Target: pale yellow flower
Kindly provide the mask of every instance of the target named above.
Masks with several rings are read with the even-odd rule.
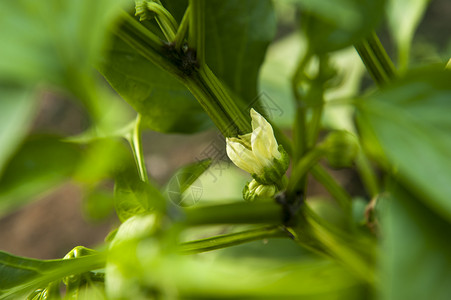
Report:
[[[227,138],[227,154],[234,164],[245,171],[251,174],[255,174],[259,176],[263,174],[265,168],[271,168],[274,164],[274,160],[279,160],[283,157],[281,153],[271,125],[266,120],[266,119],[253,109],[251,109],[252,127],[252,133],[247,134],[240,136],[237,138]]]

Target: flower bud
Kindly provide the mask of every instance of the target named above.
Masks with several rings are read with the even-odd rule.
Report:
[[[275,138],[273,130],[270,124],[258,113],[253,109],[251,109],[252,127],[252,133],[239,136],[235,138],[227,138],[227,154],[234,164],[245,171],[251,174],[260,184],[271,185],[279,181],[284,176],[289,164],[289,158],[282,146],[278,144]]]
[[[335,168],[339,168],[350,167],[358,153],[359,149],[358,141],[354,135],[349,132],[345,131],[334,131],[327,136],[323,144],[323,146],[326,151],[326,158],[331,166]]]
[[[261,184],[254,179],[245,186],[243,190],[243,196],[244,200],[252,202],[253,201],[259,198],[270,198],[274,196],[277,190],[276,186],[272,184],[270,185],[265,185]]]

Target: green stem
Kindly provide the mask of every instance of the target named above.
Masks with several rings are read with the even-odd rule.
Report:
[[[178,29],[174,40],[176,50],[177,49],[181,49],[181,47],[185,40],[188,30],[189,23],[190,19],[190,6],[188,6],[185,12],[180,25]]]
[[[302,96],[299,90],[299,84],[301,83],[304,76],[305,67],[311,58],[311,53],[309,50],[302,58],[298,63],[297,67],[292,77],[291,84],[293,95],[295,99],[296,112],[296,116],[294,125],[293,130],[293,143],[294,147],[293,156],[293,162],[296,163],[303,155],[307,150],[306,127],[306,109],[305,105],[302,101]]]
[[[185,254],[192,254],[215,250],[242,244],[253,241],[258,240],[270,238],[274,238],[291,237],[289,233],[280,226],[271,226],[269,227],[265,227],[234,233],[216,236],[199,240],[182,243],[180,246],[180,251]]]
[[[176,33],[177,31],[178,25],[176,21],[170,13],[160,4],[153,2],[147,2],[147,9],[155,13],[156,15],[156,20],[166,38],[169,43],[175,40]]]
[[[230,116],[232,121],[228,126],[236,125],[239,134],[244,134],[248,133],[252,131],[251,124],[251,119],[249,113],[242,110],[236,103],[240,100],[234,101],[234,100],[228,90],[219,80],[207,65],[206,65],[198,71],[203,84],[209,89],[213,97],[218,100],[218,101],[223,108],[227,115]]]
[[[176,76],[179,80],[183,81],[185,76],[183,72],[166,56],[163,50],[164,48],[164,44],[160,39],[160,38],[146,28],[127,13],[123,11],[122,16],[122,24],[116,29],[115,34],[124,41],[136,50],[144,57],[162,69]]]
[[[375,259],[374,255],[371,251],[374,247],[369,240],[362,239],[358,239],[354,236],[349,236],[344,232],[327,223],[313,212],[308,206],[304,206],[304,214],[306,218],[306,221],[310,229],[309,231],[313,236],[322,246],[328,255],[340,261],[358,276],[373,286],[377,282],[374,264]]]
[[[297,163],[300,159],[305,153],[307,148],[306,129],[306,109],[304,105],[297,102],[296,105],[297,106],[296,111],[296,116],[293,128],[293,143],[294,147],[293,156],[293,163]]]
[[[322,97],[322,92],[319,98],[321,102],[319,105],[312,108],[312,116],[308,126],[309,130],[308,132],[309,134],[307,144],[308,149],[314,146],[315,145],[318,138],[321,127],[321,121],[323,110],[324,105]]]
[[[298,162],[298,163],[294,165],[290,179],[287,188],[287,193],[290,198],[295,195],[297,190],[299,190],[299,185],[303,182],[303,178],[307,173],[326,153],[324,149],[320,145],[305,154]]]
[[[246,202],[236,202],[236,203],[190,208],[185,209],[185,221],[188,226],[210,225],[229,224],[281,224],[283,216],[283,208],[278,204],[274,202],[248,203]]]
[[[129,138],[129,142],[131,146],[137,166],[140,179],[144,182],[148,182],[147,169],[145,165],[144,157],[142,145],[141,130],[141,116],[142,115],[138,114],[134,127]]]
[[[377,177],[368,159],[363,151],[359,151],[356,161],[356,166],[366,190],[371,197],[375,197],[380,192],[379,183]]]
[[[375,33],[372,33],[368,38],[363,41],[356,44],[355,47],[373,80],[380,86],[386,84],[396,76],[396,70],[393,64],[385,50],[380,42],[380,41]]]
[[[337,202],[346,214],[348,219],[350,218],[352,210],[352,200],[350,196],[344,188],[335,181],[335,180],[324,168],[319,165],[315,165],[311,170],[312,175],[323,185]]]
[[[189,3],[190,9],[189,30],[188,43],[190,47],[194,47],[196,51],[196,56],[198,61],[201,69],[205,63],[205,0],[190,0]]]
[[[123,20],[123,25],[117,30],[116,34],[122,39],[135,49],[144,57],[159,67],[167,71],[174,76],[186,86],[196,98],[215,124],[226,137],[230,137],[251,132],[250,117],[247,112],[238,106],[238,100],[232,98],[231,94],[227,89],[217,78],[209,68],[205,65],[199,69],[194,69],[189,73],[184,70],[179,68],[180,62],[168,53],[167,48],[158,37],[151,32],[130,16],[124,13]]]

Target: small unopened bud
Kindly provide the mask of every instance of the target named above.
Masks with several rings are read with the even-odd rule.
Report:
[[[276,186],[272,184],[268,185],[264,185],[258,182],[254,179],[245,186],[243,190],[243,196],[244,200],[251,202],[257,199],[261,198],[270,198],[274,196],[277,190]]]
[[[359,149],[358,141],[355,136],[351,133],[347,131],[334,131],[327,136],[325,140],[322,144],[326,152],[326,158],[331,167],[338,168],[350,167],[358,153]]]

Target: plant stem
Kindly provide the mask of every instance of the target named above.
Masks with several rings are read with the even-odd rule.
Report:
[[[324,168],[319,165],[315,165],[311,170],[312,175],[326,188],[346,214],[346,215],[349,220],[351,215],[352,209],[352,200],[350,196],[342,186],[338,184],[335,180]]]
[[[144,182],[148,182],[148,178],[147,169],[145,165],[143,150],[142,146],[141,129],[141,116],[139,113],[136,119],[135,124],[132,130],[131,135],[128,139],[132,149],[140,178]]]
[[[126,13],[123,14],[123,25],[117,30],[116,34],[136,50],[144,57],[153,63],[174,76],[187,87],[196,98],[215,124],[226,137],[230,137],[251,132],[250,117],[248,113],[238,105],[239,101],[232,98],[231,94],[227,89],[212,72],[207,65],[201,66],[200,69],[194,69],[190,74],[179,67],[180,63],[168,52],[167,48],[159,38]]]
[[[243,134],[248,133],[252,131],[251,124],[251,119],[248,111],[244,112],[237,104],[237,101],[234,101],[231,96],[227,89],[219,80],[207,65],[203,66],[205,67],[199,70],[199,74],[202,81],[209,89],[214,97],[218,100],[220,104],[224,109],[227,115],[230,116],[233,123],[229,124],[230,125],[235,124],[239,131],[239,134]]]
[[[196,56],[199,63],[201,70],[205,63],[205,4],[204,0],[189,0],[190,13],[189,24],[189,29],[188,44],[193,47],[196,51]]]
[[[371,197],[378,195],[380,190],[378,180],[374,172],[373,168],[372,168],[368,159],[363,151],[359,151],[356,161],[356,166],[366,190]]]
[[[188,29],[190,18],[190,6],[188,6],[185,12],[179,27],[176,34],[174,41],[176,49],[180,49],[185,39]]]
[[[345,232],[333,227],[322,219],[311,210],[308,206],[304,206],[304,213],[308,227],[311,229],[309,231],[318,242],[322,244],[322,247],[329,256],[340,261],[358,276],[370,284],[374,285],[376,281],[376,277],[374,269],[374,265],[375,257],[371,250],[374,249],[374,245],[372,245],[370,240],[362,239],[358,239],[354,236],[348,236]]]
[[[283,211],[282,207],[278,204],[274,202],[248,203],[246,202],[237,202],[233,203],[211,206],[198,207],[185,209],[185,223],[189,226],[209,225],[228,224],[282,224]]]
[[[160,4],[153,2],[147,2],[147,9],[155,13],[156,15],[156,20],[166,38],[168,42],[174,41],[177,31],[178,25],[176,21],[170,13]]]
[[[307,173],[325,154],[325,150],[320,146],[318,146],[305,154],[298,162],[293,168],[292,172],[287,188],[287,192],[290,199],[294,195],[299,184],[302,183],[304,177]]]
[[[182,243],[180,246],[180,251],[185,254],[192,254],[215,250],[232,246],[238,245],[249,242],[262,239],[272,238],[276,238],[291,237],[289,233],[280,226],[272,226],[268,227],[263,227],[240,232],[216,236],[199,240]]]
[[[368,38],[356,44],[355,47],[373,80],[380,86],[386,84],[396,76],[396,70],[393,64],[385,50],[379,40],[376,34],[373,32]]]
[[[298,63],[295,71],[291,81],[292,92],[295,99],[296,113],[296,117],[295,122],[293,128],[293,143],[294,147],[293,156],[293,162],[297,163],[302,156],[307,150],[306,127],[306,110],[305,103],[302,102],[302,96],[298,89],[299,85],[302,80],[304,76],[304,70],[311,57],[311,53],[307,52]]]

